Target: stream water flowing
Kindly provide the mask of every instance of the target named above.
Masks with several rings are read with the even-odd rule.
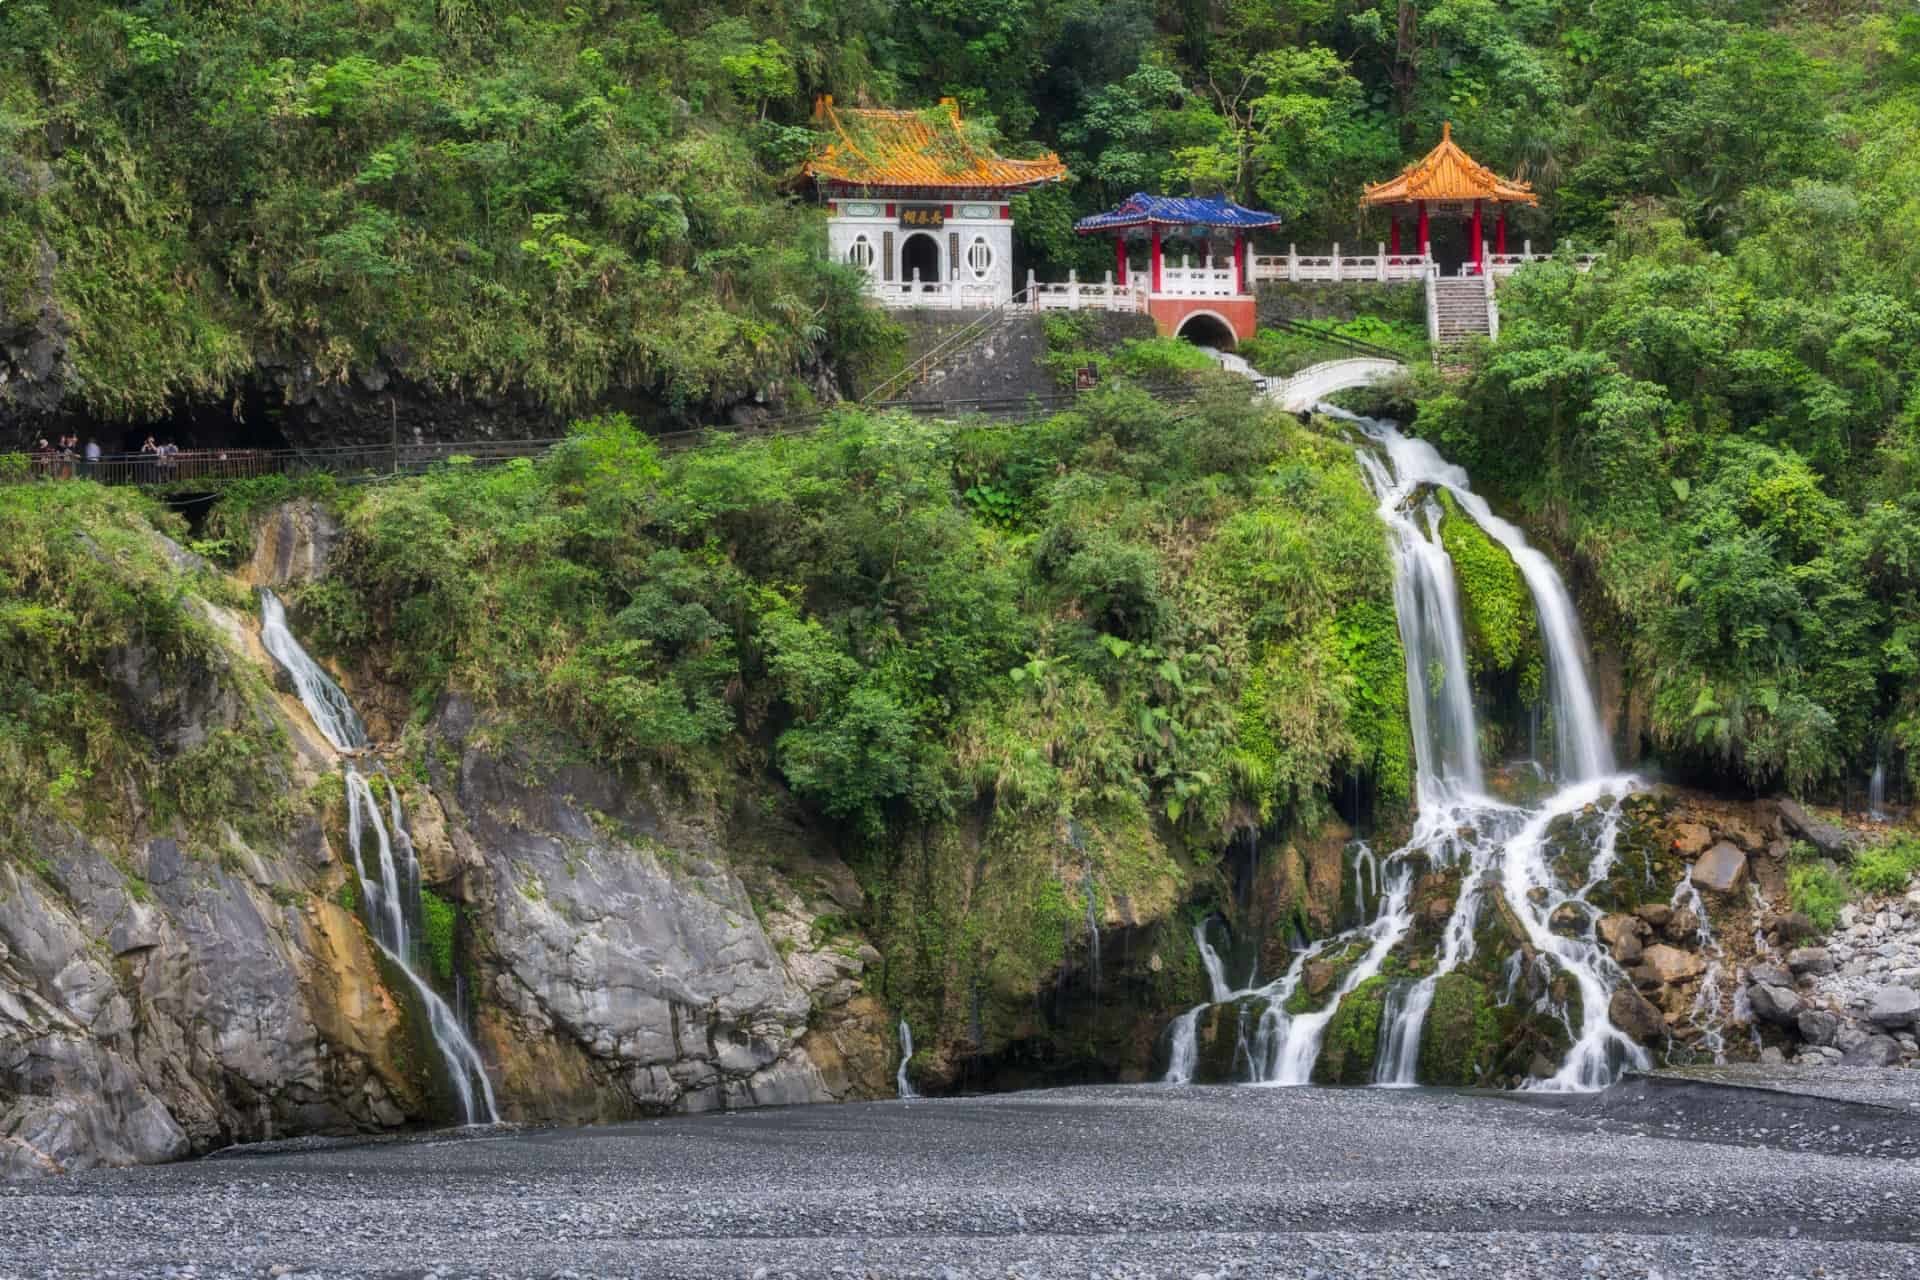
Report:
[[[914,1052],[912,1034],[907,1020],[903,1017],[899,1023],[898,1031],[901,1044],[901,1054],[896,1077],[896,1086],[897,1096],[902,1099],[916,1099],[920,1096],[911,1083],[908,1074],[908,1067]]]
[[[1246,1084],[1297,1085],[1311,1081],[1327,1027],[1348,995],[1370,979],[1387,972],[1371,1079],[1384,1087],[1419,1084],[1421,1043],[1440,978],[1474,959],[1477,931],[1496,908],[1526,940],[1509,961],[1508,1000],[1526,978],[1539,1014],[1560,1020],[1568,1046],[1552,1076],[1534,1078],[1531,1087],[1571,1091],[1604,1087],[1629,1066],[1648,1066],[1646,1051],[1610,1024],[1608,1000],[1626,977],[1593,935],[1600,910],[1585,899],[1614,866],[1621,802],[1636,786],[1631,776],[1618,775],[1592,694],[1585,643],[1569,593],[1551,561],[1473,492],[1466,472],[1392,425],[1321,407],[1357,432],[1356,457],[1377,504],[1392,554],[1394,603],[1404,656],[1414,767],[1415,822],[1408,842],[1382,858],[1359,844],[1351,872],[1371,918],[1296,952],[1285,973],[1259,988],[1231,991],[1202,929],[1195,932],[1213,1004],[1264,1005],[1235,1075]],[[1544,711],[1551,728],[1551,794],[1532,804],[1511,804],[1488,794],[1480,756],[1482,736],[1467,668],[1465,629],[1454,567],[1440,534],[1444,519],[1468,518],[1510,554],[1532,598],[1545,662]],[[1418,878],[1436,871],[1457,877],[1457,888],[1432,953],[1415,958],[1406,946],[1415,924],[1410,902]],[[1183,1013],[1169,1030],[1169,1080],[1192,1081],[1199,1067],[1198,1029],[1208,1004]],[[1549,837],[1561,819],[1579,816],[1571,838],[1584,842],[1575,872],[1556,870]],[[1345,968],[1319,992],[1301,988],[1309,962],[1325,955]],[[1578,1002],[1546,994],[1559,974]],[[1434,497],[1442,489],[1454,498],[1452,516]],[[1530,972],[1514,966],[1525,951],[1533,956]]]
[[[349,762],[342,767],[348,808],[348,841],[370,934],[381,951],[407,979],[426,1018],[427,1033],[440,1059],[466,1124],[498,1123],[495,1095],[483,1061],[459,1017],[421,971],[422,957],[418,927],[423,915],[418,859],[405,824],[397,787],[379,773],[388,800],[385,818],[372,780]],[[323,736],[340,752],[359,752],[371,745],[365,727],[341,687],[311,658],[287,627],[284,607],[271,591],[261,591],[262,644],[289,675],[300,701]]]

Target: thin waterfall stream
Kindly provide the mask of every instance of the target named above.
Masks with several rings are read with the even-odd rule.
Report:
[[[1393,979],[1384,991],[1371,1078],[1379,1086],[1419,1084],[1420,1048],[1439,980],[1475,958],[1477,929],[1494,906],[1516,926],[1539,987],[1563,973],[1579,996],[1577,1022],[1570,1001],[1536,997],[1543,1014],[1559,1020],[1568,1046],[1552,1076],[1532,1079],[1528,1087],[1570,1091],[1604,1087],[1627,1068],[1649,1066],[1648,1053],[1609,1021],[1609,999],[1626,976],[1593,934],[1600,910],[1585,900],[1614,865],[1621,801],[1637,787],[1633,777],[1617,774],[1588,678],[1585,642],[1570,595],[1551,561],[1473,492],[1466,472],[1391,425],[1321,406],[1319,411],[1349,423],[1360,438],[1355,457],[1375,498],[1392,554],[1394,604],[1404,656],[1414,765],[1414,822],[1408,842],[1382,858],[1363,848],[1351,872],[1361,880],[1361,900],[1376,902],[1370,920],[1297,951],[1285,973],[1258,989],[1231,991],[1202,929],[1195,932],[1214,1005],[1255,999],[1266,1003],[1240,1077],[1247,1083],[1296,1086],[1311,1081],[1326,1030],[1349,994],[1384,971]],[[1440,535],[1443,520],[1468,518],[1510,555],[1533,601],[1544,658],[1544,699],[1552,730],[1552,795],[1522,806],[1487,795],[1456,572]],[[1458,886],[1432,955],[1413,966],[1419,977],[1392,977],[1415,923],[1410,903],[1417,879],[1437,871],[1458,876]],[[1560,820],[1590,813],[1598,818],[1581,829],[1586,845],[1578,884],[1562,878],[1549,851],[1550,832]],[[1182,1014],[1170,1029],[1168,1080],[1192,1081],[1198,1066],[1197,1030],[1207,1004]],[[1343,959],[1346,966],[1317,1008],[1300,988],[1307,961],[1324,954]],[[1452,495],[1456,517],[1433,499],[1436,489]],[[1224,355],[1222,365],[1245,372],[1244,361]]]
[[[466,1124],[498,1123],[496,1100],[485,1064],[458,1016],[422,973],[417,926],[423,914],[419,865],[404,819],[397,788],[383,774],[375,774],[385,785],[388,812],[384,819],[373,782],[349,761],[343,767],[348,813],[348,843],[374,943],[411,984],[425,1013],[429,1035],[441,1059]],[[271,591],[261,591],[262,645],[287,672],[302,703],[322,735],[341,753],[361,752],[371,745],[364,725],[341,688],[311,657],[289,631],[283,605]]]
[[[908,1067],[914,1052],[912,1034],[907,1019],[901,1018],[898,1028],[901,1045],[901,1054],[896,1077],[896,1086],[897,1096],[902,1099],[918,1099],[920,1095],[911,1083],[908,1074]]]

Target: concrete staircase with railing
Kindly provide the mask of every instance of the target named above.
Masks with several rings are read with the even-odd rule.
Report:
[[[1427,283],[1429,338],[1436,350],[1456,345],[1475,336],[1491,338],[1497,336],[1498,324],[1496,306],[1490,280],[1483,276],[1445,277],[1429,276]]]

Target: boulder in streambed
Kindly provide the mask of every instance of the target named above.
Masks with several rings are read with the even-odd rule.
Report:
[[[1844,1053],[1839,1065],[1851,1067],[1881,1067],[1898,1066],[1901,1057],[1900,1046],[1892,1039],[1883,1035],[1869,1037],[1853,1049]]]
[[[1614,1026],[1637,1042],[1644,1044],[1651,1043],[1666,1032],[1666,1022],[1660,1011],[1630,986],[1622,986],[1614,992],[1609,1002],[1608,1015]]]
[[[1903,985],[1889,985],[1878,988],[1870,997],[1866,1017],[1875,1025],[1886,1028],[1912,1027],[1920,1016],[1920,992]]]
[[[1704,961],[1697,955],[1660,942],[1644,949],[1641,966],[1642,972],[1659,983],[1668,984],[1687,981],[1697,977],[1704,971]]]
[[[1756,982],[1749,986],[1748,995],[1754,1015],[1764,1021],[1781,1026],[1796,1026],[1801,1009],[1801,998],[1792,987]]]
[[[1827,856],[1843,859],[1851,858],[1857,839],[1853,834],[1813,816],[1793,800],[1783,799],[1778,802],[1778,811],[1783,824],[1794,835],[1809,842]]]
[[[1747,856],[1738,846],[1724,840],[1710,847],[1694,864],[1690,873],[1691,883],[1703,892],[1724,895],[1735,894],[1745,885],[1747,878]]]
[[[1789,952],[1787,958],[1788,968],[1797,976],[1815,976],[1831,974],[1836,966],[1826,947],[1798,947]]]
[[[1809,1045],[1824,1046],[1833,1044],[1839,1027],[1839,1019],[1835,1014],[1822,1010],[1803,1008],[1796,1014],[1796,1027],[1802,1040]]]

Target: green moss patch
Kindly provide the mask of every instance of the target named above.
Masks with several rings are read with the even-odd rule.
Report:
[[[1312,1075],[1316,1082],[1326,1084],[1361,1084],[1371,1081],[1385,998],[1392,979],[1380,973],[1360,983],[1345,997],[1325,1028],[1320,1056]]]
[[[1456,1085],[1482,1083],[1493,1070],[1502,1041],[1501,1018],[1484,983],[1469,974],[1456,971],[1437,978],[1433,999],[1425,1022],[1419,1054],[1419,1077],[1422,1083]]]
[[[1458,505],[1450,492],[1441,489],[1435,496],[1444,513],[1440,525],[1441,539],[1453,563],[1467,623],[1470,662],[1475,674],[1497,671],[1518,675],[1530,691],[1529,702],[1538,696],[1542,661],[1534,604],[1520,571],[1505,548],[1494,542]]]
[[[451,987],[455,972],[455,933],[458,917],[457,904],[424,887],[421,891],[421,907],[422,923],[420,945],[423,956],[435,976],[443,986]]]

